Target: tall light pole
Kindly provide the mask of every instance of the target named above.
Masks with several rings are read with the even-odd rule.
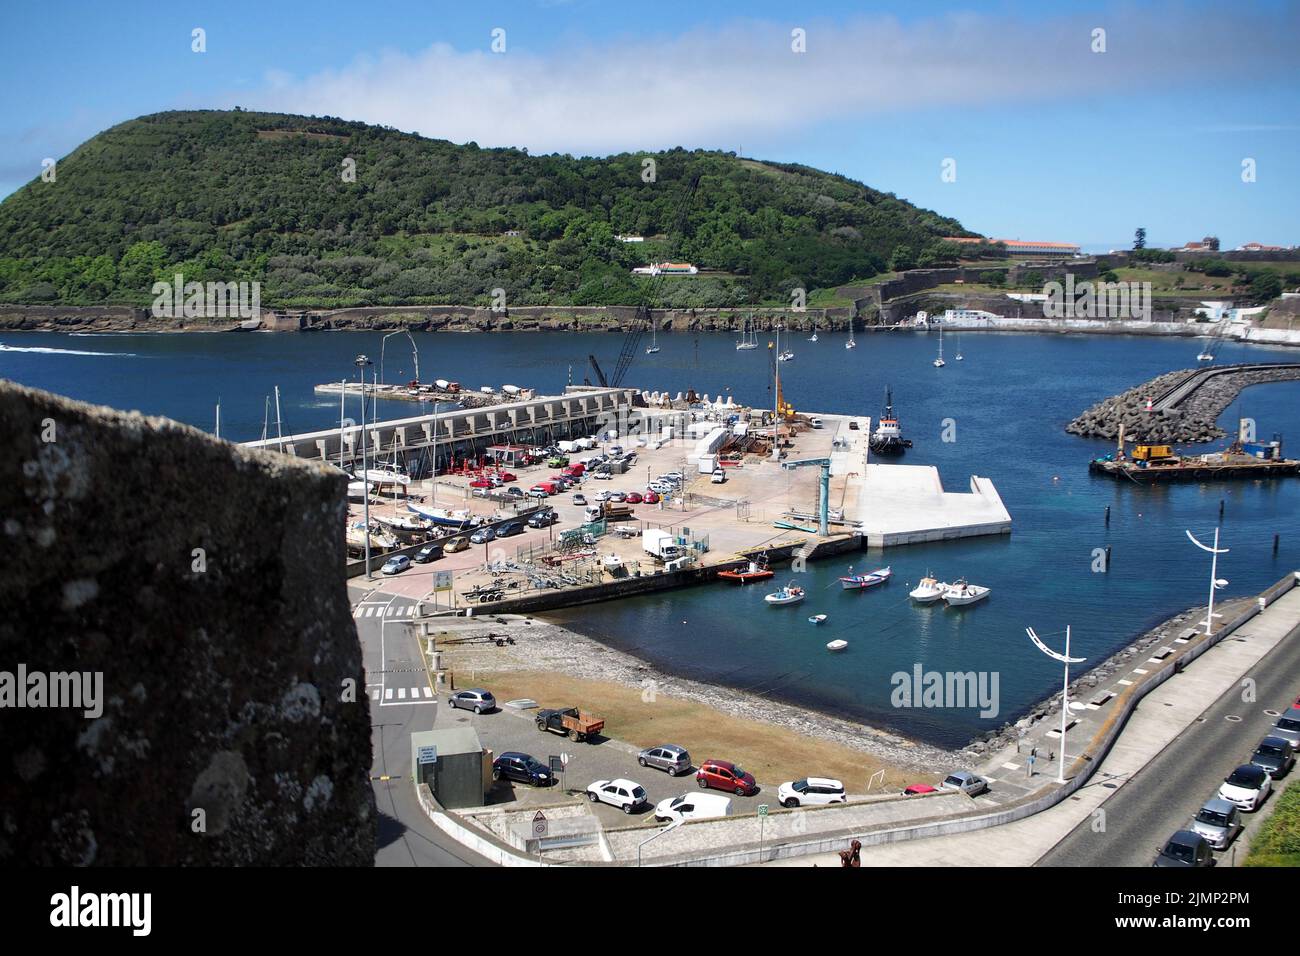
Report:
[[[374,364],[363,354],[358,354],[353,362],[359,368],[359,376],[361,387],[361,447],[363,463],[362,472],[364,524],[363,532],[364,544],[365,576],[368,581],[372,580],[371,565],[369,507],[369,490],[368,467],[366,450],[365,385],[365,368]]]
[[[1207,616],[1205,623],[1207,637],[1212,631],[1214,612],[1215,591],[1228,585],[1229,581],[1217,578],[1217,558],[1219,554],[1226,554],[1231,549],[1219,548],[1219,537],[1220,529],[1216,527],[1214,533],[1214,544],[1212,548],[1200,542],[1189,530],[1185,530],[1187,537],[1199,548],[1212,554],[1212,559]]]
[[[1053,659],[1063,662],[1064,670],[1061,709],[1062,716],[1060,736],[1060,757],[1057,783],[1066,784],[1064,773],[1067,723],[1069,710],[1068,698],[1069,664],[1086,662],[1086,658],[1071,658],[1069,654],[1071,631],[1067,625],[1065,650],[1063,654],[1053,651],[1043,643],[1032,628],[1026,628],[1026,632],[1038,649]]]

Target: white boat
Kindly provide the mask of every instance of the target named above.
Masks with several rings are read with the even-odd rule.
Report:
[[[838,578],[843,590],[860,590],[881,584],[888,580],[892,574],[892,570],[889,566],[868,572],[856,574],[852,573]]]
[[[649,355],[658,353],[660,349],[657,344],[657,327],[652,327],[652,342],[650,346],[646,348],[645,353]]]
[[[478,523],[476,517],[468,510],[455,510],[430,507],[408,502],[407,509],[435,525],[459,528]]]
[[[954,583],[947,586],[943,598],[948,606],[961,606],[975,603],[987,597],[990,592],[990,588],[977,585],[971,585],[963,578]]]
[[[850,321],[849,339],[845,344],[845,349],[856,349],[856,343],[854,337],[853,324],[852,315]]]
[[[920,604],[929,604],[941,600],[946,594],[949,585],[930,576],[926,576],[921,579],[917,587],[909,592],[909,597]]]
[[[607,570],[614,571],[623,567],[624,563],[620,556],[614,554],[610,554],[603,558],[601,562],[603,567]]]
[[[939,333],[938,356],[932,363],[936,368],[942,368],[946,364],[943,357],[943,327],[941,323],[939,326]]]
[[[359,522],[348,527],[346,531],[346,540],[349,547],[359,550],[364,550],[366,546],[366,532],[363,523]],[[398,541],[389,533],[371,529],[369,533],[369,545],[371,549],[391,549],[398,547]]]
[[[753,328],[752,317],[752,313],[742,328],[742,339],[736,343],[736,350],[754,350],[758,348],[756,336],[756,329]]]
[[[347,487],[347,496],[349,500],[360,501],[364,500],[367,492],[373,493],[375,490],[375,485],[360,481],[350,481]]]
[[[833,652],[843,651],[848,646],[848,642],[842,639],[838,639],[827,643],[826,648]]]
[[[778,356],[778,361],[785,362],[792,361],[795,357],[793,351],[783,351]]]
[[[805,591],[793,582],[765,596],[764,600],[771,606],[785,606],[799,603],[804,600]]]
[[[362,473],[358,473],[354,476],[359,479],[364,479],[380,487],[391,486],[408,487],[411,481],[410,475],[387,468],[371,468]]]
[[[383,526],[399,532],[421,532],[429,530],[430,524],[425,520],[420,518],[412,513],[387,515],[379,514],[372,514],[372,519]]]
[[[958,338],[957,351],[955,357],[955,361],[963,361],[964,357],[961,350],[961,338],[959,333]]]
[[[827,621],[828,615],[824,614],[819,614],[813,615],[808,618],[808,622],[815,625],[819,625]]]

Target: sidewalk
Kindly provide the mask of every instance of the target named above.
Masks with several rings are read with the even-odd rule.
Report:
[[[1212,703],[1235,685],[1243,673],[1256,664],[1300,624],[1300,587],[1292,589],[1169,679],[1144,697],[1099,768],[1077,793],[1053,807],[1017,822],[968,833],[861,848],[861,866],[1032,866],[1097,809],[1180,734]],[[1011,746],[989,760],[980,772],[991,779],[994,793],[1006,792],[1008,800],[1022,796],[1029,790],[1024,757]],[[1047,726],[1054,721],[1043,720],[1021,747],[1025,751],[1036,744],[1040,755],[1032,786],[1038,787],[1055,776],[1057,766],[1044,758],[1059,740],[1059,714],[1054,732]],[[1119,671],[1103,686],[1112,690],[1127,686],[1161,665],[1161,661],[1138,659],[1130,672]],[[1099,727],[1103,717],[1095,710],[1072,715],[1080,720],[1069,732],[1068,741],[1085,744]],[[766,863],[779,866],[840,866],[838,854],[818,854]],[[1067,775],[1073,756],[1067,751]]]

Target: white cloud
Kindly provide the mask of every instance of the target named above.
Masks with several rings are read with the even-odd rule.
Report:
[[[533,53],[524,48],[525,38],[512,30],[504,55],[482,50],[457,50],[441,43],[415,55],[387,52],[309,76],[268,75],[260,91],[232,93],[225,105],[356,119],[461,142],[526,146],[536,152],[606,153],[623,149],[732,144],[752,137],[772,140],[833,118],[847,121],[892,112],[1061,100],[1126,91],[1145,93],[1201,87],[1210,75],[1295,78],[1286,38],[1294,34],[1296,14],[1271,16],[1182,6],[1083,16],[1045,17],[1034,22],[967,13],[905,24],[889,17],[781,24],[749,21],[652,40],[624,38]],[[790,52],[791,27],[807,29],[807,54]],[[1091,52],[1092,30],[1099,25],[1107,30],[1107,53]]]

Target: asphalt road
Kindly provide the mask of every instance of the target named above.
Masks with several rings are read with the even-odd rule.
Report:
[[[356,603],[364,592],[349,587],[362,649],[372,721],[372,779],[379,816],[376,866],[490,866],[490,862],[457,843],[432,825],[416,801],[410,777],[410,733],[431,728],[439,705],[432,694],[416,641],[402,621],[410,619],[412,599],[375,592]]]
[[[1176,830],[1186,828],[1204,801],[1214,796],[1221,782],[1236,766],[1247,762],[1259,740],[1266,736],[1278,712],[1285,710],[1300,691],[1300,641],[1297,628],[1247,673],[1256,682],[1254,703],[1244,703],[1241,683],[1214,702],[1160,754],[1105,802],[1105,831],[1094,832],[1092,819],[1078,826],[1038,862],[1040,866],[1103,867],[1150,866],[1163,842]],[[1262,811],[1242,816],[1247,828],[1234,843],[1239,858],[1270,804],[1290,781],[1289,777],[1273,782],[1274,791]],[[1216,854],[1221,866],[1234,861],[1233,848]],[[1088,786],[1107,786],[1107,781],[1097,778]]]

